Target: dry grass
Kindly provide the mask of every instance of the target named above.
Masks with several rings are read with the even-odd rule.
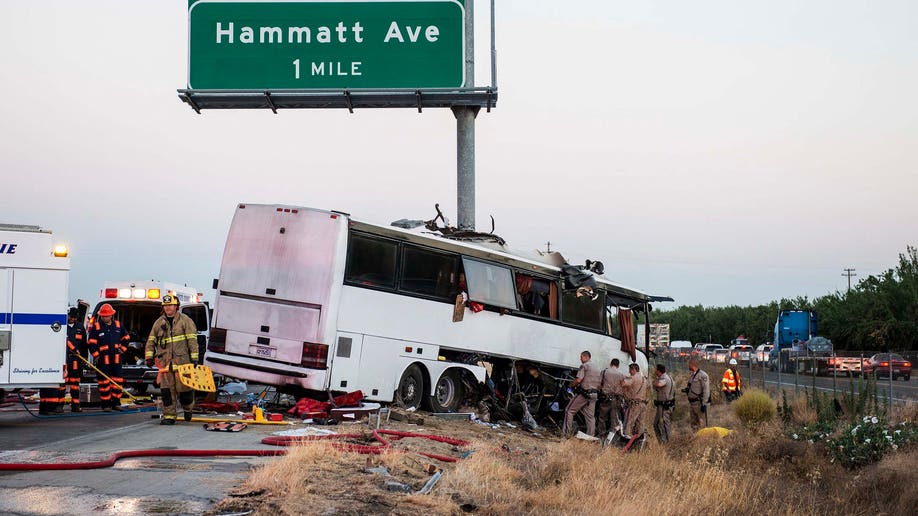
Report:
[[[419,515],[476,513],[484,515],[571,514],[709,514],[733,516],[737,514],[837,514],[842,507],[847,514],[911,514],[918,503],[917,449],[892,455],[875,465],[853,472],[831,463],[817,446],[784,438],[780,422],[773,421],[746,432],[726,404],[712,406],[710,424],[738,429],[724,439],[696,439],[689,434],[686,403],[676,407],[676,439],[664,447],[651,441],[641,453],[622,454],[619,448],[602,449],[595,443],[532,435],[513,429],[495,430],[464,422],[431,422],[425,430],[472,440],[473,455],[455,464],[442,464],[410,454],[392,453],[368,459],[387,466],[394,477],[418,489],[430,475],[422,467],[431,461],[444,469],[443,479],[431,495],[408,495],[386,491],[382,477],[365,473],[368,457],[339,451],[321,443],[294,448],[291,454],[256,471],[242,489],[216,507],[214,513],[251,510],[256,514],[387,514]],[[797,416],[810,417],[804,402],[790,400]],[[918,413],[914,407],[901,409],[900,416],[913,417]],[[441,445],[437,453],[456,454],[448,445]],[[405,442],[407,449],[420,447],[420,442]],[[650,429],[654,413],[648,410],[647,423]],[[400,428],[420,431],[417,427]]]

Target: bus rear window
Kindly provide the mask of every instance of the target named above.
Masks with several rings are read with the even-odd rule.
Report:
[[[446,299],[455,294],[454,287],[456,271],[456,259],[448,255],[405,246],[403,252],[403,265],[399,290],[405,292],[418,294]]]
[[[352,234],[350,240],[345,277],[346,281],[362,285],[395,288],[397,255],[397,244],[393,242],[356,235]]]
[[[509,268],[490,264],[463,257],[463,263],[467,286],[469,299],[486,305],[511,309],[517,309],[515,287],[512,274]]]

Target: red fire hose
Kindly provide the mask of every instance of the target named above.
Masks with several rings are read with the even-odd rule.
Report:
[[[373,430],[373,437],[382,444],[378,445],[364,445],[349,443],[331,443],[334,447],[340,450],[364,454],[379,454],[389,450],[394,450],[390,441],[383,437],[383,435],[391,436],[393,441],[408,437],[421,438],[458,446],[467,446],[470,442],[459,439],[443,436],[386,430]],[[262,443],[267,445],[284,446],[305,442],[336,439],[362,438],[363,434],[329,434],[331,435],[307,436],[270,436],[263,439]],[[420,455],[444,462],[457,462],[457,458],[448,456],[423,452],[416,452]]]
[[[224,450],[128,450],[115,452],[106,459],[98,461],[63,463],[0,463],[0,471],[74,470],[79,469],[95,469],[111,467],[120,459],[138,457],[216,457],[225,456],[279,456],[287,454],[287,450]],[[373,430],[374,437],[381,445],[361,445],[350,443],[332,443],[337,449],[364,454],[378,454],[393,448],[390,441],[383,438],[381,434],[392,436],[395,440],[407,437],[418,437],[463,447],[470,443],[463,440],[442,436],[385,430]],[[276,446],[288,446],[296,443],[331,439],[362,438],[363,434],[333,434],[320,436],[270,436],[263,439],[261,443]],[[457,462],[457,458],[446,456],[419,452],[420,455],[445,462]]]
[[[284,455],[286,450],[127,450],[114,453],[104,460],[84,462],[62,463],[0,463],[0,471],[64,470],[85,469],[95,469],[112,467],[118,459],[137,457],[204,457],[227,456],[271,456]]]

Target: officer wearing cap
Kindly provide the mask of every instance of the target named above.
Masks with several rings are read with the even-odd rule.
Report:
[[[194,390],[178,381],[176,366],[196,363],[198,359],[197,331],[194,322],[186,315],[178,311],[179,301],[173,293],[163,295],[162,302],[163,313],[154,323],[145,348],[145,359],[148,366],[156,366],[159,371],[157,379],[161,389],[163,408],[163,418],[160,424],[167,425],[175,424],[177,416],[177,405],[181,403],[185,421],[191,421],[194,397]]]
[[[125,351],[130,338],[128,333],[119,321],[113,319],[116,312],[110,303],[104,303],[97,312],[98,317],[90,329],[87,336],[87,342],[97,368],[104,374],[98,377],[99,392],[103,411],[121,410],[120,400],[122,395],[121,387],[123,383],[121,354]]]

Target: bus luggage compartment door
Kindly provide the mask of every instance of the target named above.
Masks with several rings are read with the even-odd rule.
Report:
[[[358,389],[358,376],[363,344],[364,335],[338,332],[334,354],[330,357],[332,361],[331,369],[330,390],[352,391]]]

